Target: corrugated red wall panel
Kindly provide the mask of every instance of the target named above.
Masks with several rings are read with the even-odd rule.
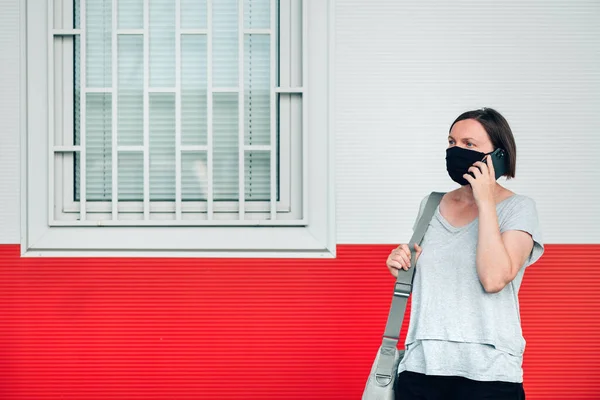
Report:
[[[384,264],[391,245],[339,245],[336,260],[142,259],[21,259],[17,245],[0,246],[0,399],[13,400],[74,399],[359,399],[386,320],[393,281]],[[543,259],[527,271],[520,295],[524,333],[527,343],[524,367],[527,399],[600,399],[600,293],[600,245],[549,245]]]

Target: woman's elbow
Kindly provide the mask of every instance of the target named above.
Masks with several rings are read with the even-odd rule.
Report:
[[[485,292],[490,293],[497,293],[504,289],[515,277],[514,267],[510,266],[501,271],[503,272],[498,271],[494,274],[480,274],[479,278]]]
[[[485,292],[492,294],[493,293],[498,293],[509,283],[504,280],[494,279],[487,279],[485,280],[481,280],[481,283]]]

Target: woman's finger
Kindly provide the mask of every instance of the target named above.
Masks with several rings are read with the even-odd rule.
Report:
[[[480,176],[484,173],[482,167],[481,167],[478,165],[477,164],[481,162],[478,162],[474,165],[470,167],[469,167],[468,171],[472,172],[475,176],[476,178]]]
[[[487,164],[486,164],[489,170],[489,174],[494,180],[495,178],[495,171],[491,155],[488,155],[487,158]]]
[[[403,256],[399,254],[395,254],[390,256],[390,262],[394,263],[399,267],[397,268],[401,268],[405,269],[405,268],[407,264],[405,260],[401,257]]]
[[[475,178],[474,178],[469,174],[465,174],[464,173],[463,178],[466,180],[470,183],[473,184],[475,182]]]
[[[416,253],[417,257],[422,252],[422,248],[416,243],[415,242],[414,246]]]
[[[401,250],[410,257],[410,250],[407,244],[403,244],[399,246],[400,251]]]
[[[402,252],[397,253],[396,257],[398,257],[401,259],[397,261],[399,261],[403,263],[403,267],[404,265],[406,268],[410,267],[410,256],[409,258],[410,252],[408,256],[405,252],[400,251]]]
[[[490,164],[492,164],[492,163],[491,159],[488,159],[487,162],[477,161],[479,162],[474,163],[474,166],[478,167],[483,175],[490,175]],[[493,167],[492,165],[492,169],[493,171]]]
[[[388,262],[388,266],[392,268],[390,269],[396,269],[396,270],[400,269],[404,269],[401,263],[397,261],[391,260]]]

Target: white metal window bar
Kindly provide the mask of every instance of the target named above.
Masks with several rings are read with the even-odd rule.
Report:
[[[59,226],[103,225],[128,226],[177,225],[305,225],[307,212],[306,169],[308,157],[305,151],[307,120],[303,85],[306,81],[306,40],[307,26],[305,18],[306,0],[269,0],[269,28],[255,28],[245,25],[245,7],[250,7],[253,0],[237,0],[238,22],[237,87],[214,86],[213,31],[213,3],[220,0],[206,0],[206,28],[182,28],[182,0],[175,0],[175,44],[174,87],[151,86],[150,14],[151,0],[143,0],[143,26],[139,28],[120,28],[118,18],[119,0],[111,0],[111,87],[87,86],[87,27],[86,0],[79,0],[78,16],[71,2],[49,1],[49,106],[50,124],[49,173],[50,225]],[[150,191],[150,124],[151,94],[174,94],[175,190],[174,201],[152,201]],[[206,144],[182,144],[182,61],[182,37],[191,35],[206,37]],[[143,139],[140,145],[119,144],[119,111],[119,37],[143,37]],[[245,42],[255,36],[267,36],[269,40],[269,144],[247,144],[245,136]],[[223,93],[237,94],[238,178],[238,201],[214,201],[214,95]],[[88,97],[90,93],[111,96],[110,137],[111,160],[110,201],[87,201],[87,163],[86,134]],[[79,143],[73,143],[73,134],[68,121],[58,126],[63,130],[55,133],[54,116],[73,114],[73,105],[68,94],[63,96],[55,103],[55,89],[68,93],[69,73],[56,85],[54,67],[70,68],[76,54],[68,48],[75,43],[75,37],[79,40],[80,52],[79,84],[80,90]],[[282,63],[281,52],[290,55],[286,65],[295,61],[289,49],[278,52],[278,22],[301,13],[301,35],[294,40],[301,41],[300,62],[296,69],[301,71],[301,83],[285,70],[278,76],[277,66]],[[302,151],[299,162],[290,161],[291,157],[278,165],[278,105],[289,110],[288,122],[294,120],[293,111],[300,110]],[[182,160],[184,154],[205,154],[207,182],[206,201],[183,202],[182,197]],[[143,155],[143,201],[119,201],[119,161],[123,154]],[[267,154],[269,162],[269,202],[246,202],[246,161],[255,154]],[[279,176],[289,189],[291,176],[301,177],[301,183],[295,192],[300,194],[301,209],[291,212],[292,190],[280,190],[286,201],[277,198]],[[68,201],[73,194],[74,180],[73,162],[79,156],[79,201]],[[289,149],[293,141],[291,137],[281,136],[280,142]],[[57,204],[61,193],[55,193],[61,187],[63,204]],[[78,17],[79,26],[64,21],[74,21]],[[290,37],[290,32],[284,32],[281,37]],[[278,18],[283,9],[285,18]]]

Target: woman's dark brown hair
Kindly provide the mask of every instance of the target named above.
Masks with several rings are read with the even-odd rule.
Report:
[[[458,117],[452,124],[449,131],[451,131],[454,124],[462,120],[473,119],[477,121],[483,126],[489,137],[495,149],[500,148],[504,150],[508,157],[508,166],[506,174],[502,175],[507,177],[507,179],[514,178],[516,173],[516,155],[517,157],[516,145],[512,131],[506,119],[497,111],[491,108],[483,108],[465,112]]]

